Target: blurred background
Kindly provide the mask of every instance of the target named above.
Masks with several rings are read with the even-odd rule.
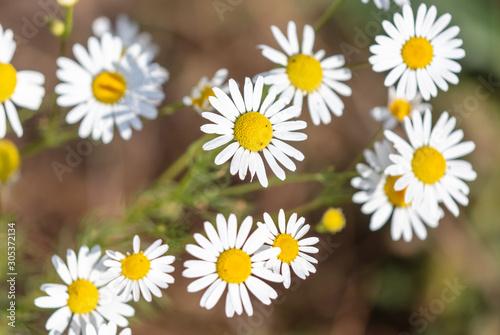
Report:
[[[255,316],[226,319],[222,300],[212,311],[198,307],[202,293],[188,294],[186,288],[190,281],[181,277],[183,261],[190,258],[181,251],[192,232],[201,230],[205,205],[193,202],[193,207],[161,195],[169,186],[156,182],[165,169],[187,150],[191,143],[202,136],[200,127],[205,121],[193,110],[187,107],[148,123],[127,142],[116,135],[111,144],[105,145],[79,139],[23,157],[19,181],[2,194],[2,245],[6,245],[6,222],[16,221],[17,271],[17,328],[7,327],[4,315],[0,327],[1,334],[46,334],[44,324],[53,311],[34,308],[33,299],[43,294],[38,288],[44,282],[60,282],[49,260],[52,254],[64,255],[67,248],[77,249],[83,243],[124,251],[131,249],[132,236],[138,232],[147,243],[162,236],[177,254],[175,283],[150,304],[133,303],[137,314],[130,322],[134,334],[374,334],[378,335],[437,334],[499,335],[500,330],[500,138],[500,3],[495,0],[436,0],[426,4],[435,4],[439,15],[449,12],[453,17],[451,24],[459,26],[467,55],[461,62],[460,83],[430,101],[438,113],[446,110],[456,117],[468,140],[476,141],[476,149],[468,158],[479,175],[471,184],[470,205],[456,219],[448,211],[437,229],[430,229],[426,241],[392,242],[388,224],[375,233],[368,230],[369,216],[362,215],[359,205],[341,204],[347,220],[346,228],[336,235],[316,234],[321,238],[318,270],[305,281],[295,281],[287,292],[277,284],[281,296],[270,307],[254,303]],[[294,20],[299,27],[316,22],[331,2],[326,0],[141,0],[81,0],[75,8],[74,31],[69,43],[87,43],[93,20],[102,15],[113,18],[125,12],[152,36],[161,49],[156,61],[169,70],[171,79],[165,84],[165,105],[181,101],[202,76],[210,77],[223,66],[239,82],[275,66],[255,48],[259,44],[277,45],[270,31],[271,24],[285,29],[288,20]],[[368,67],[358,67],[349,83],[353,90],[352,97],[342,99],[346,105],[343,117],[334,119],[332,124],[306,128],[308,140],[295,145],[307,158],[297,164],[299,172],[317,172],[333,166],[339,171],[346,170],[379,131],[380,125],[369,117],[371,107],[387,105],[387,89],[382,85],[386,73],[376,74]],[[16,68],[40,71],[46,75],[47,102],[53,99],[59,42],[43,24],[43,16],[63,14],[54,0],[0,0],[0,23],[20,37],[13,63]],[[366,62],[375,36],[383,33],[380,22],[390,16],[370,3],[365,5],[359,0],[348,0],[318,33],[314,50],[325,49],[328,55],[344,53],[349,66]],[[313,198],[322,188],[317,183],[292,183],[251,193],[243,199],[226,199],[236,213],[252,214],[259,221],[264,211],[275,212],[280,208],[293,209]],[[38,115],[23,124],[25,135],[20,139],[9,136],[21,149],[37,139],[49,113],[48,102]],[[91,147],[90,152],[71,166],[67,165],[67,155],[81,146]],[[308,223],[313,225],[319,221],[326,207],[305,214]],[[153,206],[153,219],[144,220],[139,213],[149,205]],[[58,177],[53,162],[69,166],[71,170]],[[4,290],[6,266],[2,260],[1,276]],[[230,174],[222,168],[217,177]],[[6,292],[0,298],[5,307]],[[411,1],[415,9],[421,1]],[[215,199],[210,210],[218,208]],[[306,111],[302,117],[311,122]],[[227,179],[225,183],[241,183]]]

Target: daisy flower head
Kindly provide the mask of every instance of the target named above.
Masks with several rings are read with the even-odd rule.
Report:
[[[175,257],[170,255],[162,256],[167,252],[169,247],[167,244],[163,244],[161,239],[157,240],[143,252],[140,247],[140,238],[136,234],[133,239],[133,254],[129,254],[125,255],[117,251],[106,250],[109,260],[104,261],[104,265],[109,268],[103,275],[102,279],[109,283],[109,287],[117,292],[123,301],[127,301],[132,294],[134,301],[139,301],[141,294],[147,302],[152,301],[151,293],[157,297],[161,297],[162,294],[159,288],[167,289],[168,285],[174,283],[174,278],[169,273],[174,272],[174,268],[171,264],[175,261]]]
[[[266,45],[258,45],[262,51],[262,55],[282,67],[280,67],[261,74],[265,77],[264,83],[275,89],[277,94],[281,94],[280,97],[288,101],[293,101],[294,106],[302,107],[304,96],[307,96],[309,112],[312,120],[315,125],[331,123],[332,118],[330,112],[337,116],[343,115],[344,104],[338,95],[351,96],[352,89],[341,81],[350,80],[352,75],[350,70],[342,67],[345,63],[344,55],[336,55],[324,58],[325,54],[324,50],[313,53],[315,34],[313,27],[309,25],[304,25],[302,44],[300,48],[298,38],[296,24],[290,20],[287,31],[288,37],[284,35],[278,27],[272,26],[271,31],[284,53]]]
[[[80,1],[78,0],[57,0],[57,2],[60,6],[65,7],[72,7],[78,3]]]
[[[415,20],[412,8],[408,5],[403,6],[402,15],[398,13],[394,14],[394,24],[386,20],[382,24],[388,36],[380,35],[375,38],[377,44],[371,46],[370,51],[374,54],[369,59],[375,72],[390,71],[385,80],[384,84],[388,87],[393,86],[398,80],[397,89],[398,96],[405,96],[412,101],[419,91],[425,100],[429,100],[431,96],[436,97],[438,92],[437,87],[444,91],[448,91],[448,83],[457,84],[459,80],[456,74],[461,71],[461,67],[455,60],[465,58],[465,51],[461,48],[462,40],[455,38],[461,30],[456,26],[446,28],[451,20],[451,15],[447,13],[436,19],[437,12],[436,7],[432,5],[428,10],[426,4],[420,4]]]
[[[109,324],[103,324],[96,328],[92,325],[90,324],[86,325],[84,335],[117,335],[117,333],[118,329],[116,324],[112,322],[107,323]],[[125,328],[118,333],[118,335],[131,335],[132,333],[131,329],[129,328]]]
[[[45,79],[43,74],[33,71],[18,71],[11,63],[16,47],[12,30],[8,29],[4,30],[0,23],[0,138],[4,138],[7,130],[7,118],[16,135],[20,138],[23,134],[23,129],[18,114],[17,109],[15,105],[32,110],[38,110],[42,102],[45,92],[43,86]]]
[[[184,263],[185,268],[182,275],[187,278],[198,278],[188,286],[188,292],[197,292],[208,287],[201,299],[200,306],[208,310],[214,307],[220,299],[227,287],[225,311],[228,318],[236,314],[241,315],[244,311],[250,316],[254,313],[248,290],[260,301],[266,305],[270,305],[272,299],[276,299],[278,295],[276,291],[261,279],[279,283],[283,281],[282,276],[265,267],[265,262],[280,253],[280,248],[269,248],[265,250],[259,250],[265,242],[265,232],[260,228],[256,230],[249,236],[253,223],[252,216],[245,217],[238,231],[236,215],[231,214],[227,221],[221,213],[216,216],[217,231],[210,222],[205,222],[204,226],[208,239],[197,232],[193,237],[199,245],[188,244],[185,249],[198,260],[189,260]]]
[[[352,186],[360,190],[353,197],[353,203],[364,204],[361,208],[362,214],[371,215],[369,230],[375,231],[383,227],[392,215],[391,226],[391,236],[394,241],[400,240],[402,236],[407,243],[411,241],[414,231],[417,237],[423,240],[427,237],[426,225],[432,228],[436,228],[443,215],[443,211],[439,209],[435,215],[425,212],[423,207],[414,208],[410,202],[405,202],[405,197],[406,189],[395,191],[394,186],[401,176],[389,176],[384,173],[385,169],[392,164],[389,157],[395,153],[389,141],[385,140],[374,143],[374,151],[367,149],[364,152],[365,159],[367,164],[360,163],[356,166],[359,176],[352,179],[351,182]]]
[[[318,253],[318,249],[313,246],[320,241],[317,237],[303,238],[310,229],[310,225],[305,223],[305,217],[298,218],[297,213],[293,213],[287,223],[284,210],[280,209],[278,218],[279,232],[270,214],[264,213],[264,223],[257,223],[266,233],[266,237],[265,244],[272,248],[280,248],[280,253],[270,259],[266,264],[267,267],[273,269],[273,272],[283,275],[283,283],[285,288],[289,288],[291,283],[291,268],[298,277],[304,280],[311,273],[315,273],[316,270],[313,264],[319,263],[316,259],[308,255],[308,253]]]
[[[471,141],[461,142],[464,136],[463,130],[454,130],[456,123],[456,119],[449,116],[447,112],[443,112],[432,129],[432,115],[428,109],[424,114],[423,120],[419,113],[415,113],[411,119],[407,117],[404,124],[409,143],[388,129],[383,133],[387,139],[393,143],[399,154],[389,155],[392,164],[385,169],[385,173],[391,176],[400,176],[393,186],[396,191],[407,189],[403,200],[407,203],[413,202],[414,206],[422,206],[425,212],[435,216],[439,209],[438,203],[442,202],[454,216],[458,216],[459,212],[458,203],[464,206],[468,205],[469,188],[464,181],[474,181],[477,176],[470,163],[464,160],[456,159],[471,153],[475,148],[475,144]]]
[[[384,129],[393,129],[398,123],[402,123],[405,117],[407,116],[411,117],[413,113],[422,113],[427,109],[432,110],[432,106],[427,103],[423,103],[420,93],[417,93],[414,99],[408,99],[404,96],[398,97],[395,87],[390,87],[388,94],[388,107],[376,107],[371,110],[370,114],[375,121],[383,122]]]
[[[122,40],[118,37],[113,37],[106,32],[100,40],[95,37],[90,37],[88,41],[88,52],[81,44],[75,44],[72,49],[78,63],[66,57],[60,57],[57,61],[59,68],[55,75],[63,82],[54,87],[58,95],[57,104],[62,107],[73,107],[66,116],[66,122],[72,124],[82,120],[78,132],[80,137],[85,138],[91,134],[94,140],[102,139],[104,143],[109,143],[113,138],[115,124],[121,137],[128,141],[132,135],[132,129],[141,130],[143,125],[140,116],[149,119],[156,119],[158,112],[157,107],[165,97],[161,88],[150,76],[151,66],[145,66],[139,63],[128,53],[122,54]]]
[[[203,125],[200,129],[205,133],[222,135],[204,144],[203,149],[209,151],[229,143],[215,158],[215,164],[220,165],[232,158],[229,172],[233,175],[239,172],[240,179],[244,180],[249,169],[251,178],[256,174],[262,186],[267,188],[268,182],[265,168],[260,152],[261,152],[274,173],[279,179],[284,180],[286,176],[284,171],[277,162],[293,172],[297,168],[289,156],[301,161],[305,158],[302,153],[283,141],[302,141],[308,138],[306,134],[294,131],[304,129],[307,125],[305,121],[289,121],[297,116],[300,107],[293,106],[283,109],[288,103],[282,99],[276,101],[276,94],[272,88],[261,104],[264,78],[259,77],[254,86],[248,77],[245,81],[243,97],[234,79],[229,79],[229,88],[232,99],[219,88],[213,87],[214,96],[209,97],[210,104],[222,115],[211,112],[205,112],[200,115],[215,123]]]
[[[19,151],[14,143],[7,139],[0,139],[0,185],[8,185],[17,180],[19,173],[20,164],[21,160]]]
[[[391,1],[389,0],[373,0],[373,1],[377,8],[386,10],[386,11],[390,9]],[[402,6],[407,4],[408,5],[410,4],[410,0],[394,0],[394,3],[399,6],[402,7]],[[367,3],[371,0],[362,0],[363,3]]]
[[[196,111],[200,113],[202,112],[213,111],[213,107],[211,105],[209,101],[209,96],[216,96],[213,90],[214,86],[219,88],[226,93],[229,93],[229,88],[227,84],[223,85],[226,80],[228,73],[227,69],[223,68],[217,71],[212,79],[210,80],[205,76],[201,78],[199,82],[192,90],[190,95],[183,98],[183,103],[187,106],[192,106]]]
[[[91,324],[97,328],[107,320],[111,321],[121,327],[128,327],[128,321],[125,317],[133,316],[135,312],[133,308],[120,300],[117,295],[107,288],[100,278],[104,270],[101,257],[101,250],[99,246],[95,246],[91,249],[84,245],[79,250],[78,255],[69,248],[67,252],[67,264],[57,255],[52,256],[52,261],[57,273],[65,284],[43,284],[41,288],[47,295],[35,299],[34,304],[40,308],[58,308],[47,321],[46,328],[50,335],[62,334],[69,325],[68,334],[77,335],[82,333],[86,325]]]
[[[321,233],[328,233],[335,234],[343,230],[346,224],[346,220],[342,208],[330,208],[325,211],[322,217],[321,222],[316,226],[316,230]]]

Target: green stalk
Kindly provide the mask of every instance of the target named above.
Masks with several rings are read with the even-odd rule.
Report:
[[[320,30],[324,25],[336,12],[340,6],[345,0],[335,0],[319,19],[314,26],[314,28],[316,32]]]
[[[65,19],[65,27],[64,32],[61,37],[61,48],[60,52],[61,56],[64,56],[66,52],[66,44],[68,39],[71,34],[73,26],[73,15],[74,11],[73,6],[71,6],[66,8]]]

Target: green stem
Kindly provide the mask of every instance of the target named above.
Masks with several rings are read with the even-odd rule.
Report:
[[[61,48],[60,52],[62,56],[64,56],[66,52],[66,46],[67,40],[68,40],[72,30],[73,24],[73,15],[74,11],[73,6],[71,6],[66,8],[65,19],[65,27],[64,32],[61,37]]]
[[[345,0],[335,0],[320,18],[314,26],[314,28],[316,32],[320,30],[324,25],[336,12],[340,6]]]
[[[168,105],[160,109],[158,114],[161,115],[169,115],[181,108],[186,107],[184,103],[180,102],[176,102]]]
[[[368,61],[364,62],[356,64],[345,66],[351,70],[356,70],[368,67],[372,66],[370,65],[372,64]]]
[[[68,130],[64,132],[59,133],[56,137],[42,137],[35,141],[30,143],[20,150],[20,153],[23,158],[30,156],[40,151],[45,148],[49,148],[56,147],[68,141],[79,138],[77,131],[73,130]]]

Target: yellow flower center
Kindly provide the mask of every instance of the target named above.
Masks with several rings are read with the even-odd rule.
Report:
[[[149,272],[151,267],[150,266],[150,260],[144,255],[142,251],[137,254],[133,254],[128,256],[121,261],[122,267],[122,275],[131,280],[137,280],[141,279],[146,276]]]
[[[273,247],[278,247],[282,250],[278,256],[279,260],[285,263],[291,263],[297,257],[299,252],[299,248],[298,241],[293,238],[290,234],[278,234],[274,241]]]
[[[0,140],[0,181],[6,182],[12,174],[14,172],[19,168],[20,162],[20,155],[18,150],[14,143],[9,140]]]
[[[273,129],[269,119],[262,114],[257,112],[247,112],[239,117],[236,121],[234,127],[234,136],[240,145],[246,149],[256,152],[265,148],[271,141],[273,133]]]
[[[120,100],[123,96],[127,87],[125,79],[121,74],[117,73],[106,72],[102,72],[94,78],[92,86],[93,93],[95,98],[99,101],[106,104],[114,104]]]
[[[411,115],[410,114],[412,110],[411,104],[406,100],[404,99],[397,99],[393,101],[389,107],[390,112],[400,121],[403,121],[405,116]]]
[[[10,98],[14,92],[16,87],[17,81],[17,72],[15,68],[10,64],[0,63],[0,103],[2,103]]]
[[[203,106],[210,96],[215,96],[215,94],[213,91],[212,87],[208,86],[205,86],[204,90],[201,93],[200,97],[195,99],[192,99],[192,102],[193,106],[196,106],[200,108],[201,109],[203,109]]]
[[[233,248],[225,251],[220,254],[217,260],[216,265],[216,270],[219,277],[221,279],[228,283],[238,284],[243,282],[250,276],[251,272],[252,265],[251,260],[249,255],[242,250]]]
[[[435,149],[427,146],[425,146],[415,151],[412,161],[412,169],[416,177],[424,183],[427,184],[432,184],[440,180],[443,175],[445,174],[447,165],[445,159],[441,153]]]
[[[99,295],[98,289],[94,284],[87,280],[83,279],[80,279],[73,282],[68,288],[68,292],[69,296],[67,304],[70,309],[72,313],[83,314],[89,313],[95,309],[98,303]]]
[[[394,206],[399,207],[406,207],[410,204],[408,204],[404,201],[406,190],[406,188],[400,191],[395,191],[394,186],[396,182],[401,176],[388,176],[384,187],[385,192],[389,200]]]
[[[286,69],[289,79],[293,86],[301,90],[308,92],[314,92],[320,85],[323,78],[323,70],[319,61],[311,56],[302,54],[298,54],[288,59],[288,63]]]
[[[346,221],[341,209],[337,209],[331,208],[324,213],[322,220],[322,222],[324,226],[329,232],[334,233],[338,232],[344,228],[345,226]]]
[[[402,56],[403,60],[409,68],[413,69],[417,69],[424,68],[430,64],[433,58],[433,48],[431,44],[427,39],[420,37],[413,37],[405,43],[402,49]]]

